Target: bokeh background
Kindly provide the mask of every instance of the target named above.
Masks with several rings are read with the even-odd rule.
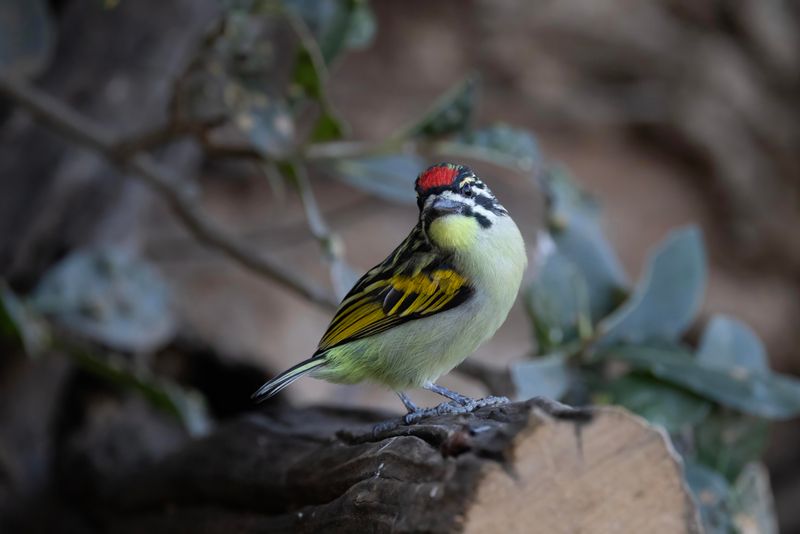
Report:
[[[727,312],[747,322],[765,343],[773,370],[799,375],[800,183],[800,6],[794,1],[675,0],[632,2],[624,0],[372,1],[375,35],[330,65],[326,102],[350,125],[349,139],[379,143],[425,111],[441,95],[475,72],[481,77],[473,124],[503,123],[532,131],[541,158],[562,164],[602,207],[604,228],[631,280],[641,273],[649,250],[673,228],[694,222],[702,228],[711,267],[701,317]],[[170,349],[184,356],[160,357],[155,367],[183,378],[196,372],[219,417],[246,410],[251,385],[312,353],[331,313],[199,242],[153,189],[36,122],[9,99],[0,100],[0,276],[21,296],[30,293],[54,265],[73,251],[112,244],[153,265],[168,289],[169,327]],[[127,139],[165,123],[170,113],[173,87],[223,9],[213,0],[53,0],[49,2],[4,1],[0,9],[0,58],[58,101],[82,112],[118,139]],[[348,269],[359,273],[383,259],[417,221],[414,203],[395,202],[344,182],[322,161],[311,167],[310,177],[324,230],[309,228],[300,195],[258,164],[205,150],[196,140],[179,137],[147,149],[184,184],[192,186],[196,204],[234,236],[322,287],[330,288],[329,268],[319,242],[342,251]],[[135,436],[156,457],[184,440],[169,421],[153,422],[148,405],[140,400],[106,402],[96,378],[74,377],[73,363],[53,355],[31,361],[8,350],[0,370],[0,500],[17,503],[49,487],[53,470],[64,467],[110,432],[119,435],[96,470],[142,459],[118,444]],[[800,428],[796,420],[773,425],[767,457],[782,532],[800,532]],[[534,255],[545,204],[537,182],[505,167],[466,157],[518,221]],[[305,378],[282,394],[285,402],[377,407],[399,413],[401,407],[392,393],[370,385],[344,387]],[[532,333],[521,303],[495,338],[479,350],[475,358],[500,370],[532,351]],[[265,29],[271,40],[269,73],[282,73],[294,50],[283,23]],[[442,383],[474,396],[486,392],[481,383],[454,373]],[[308,132],[310,122],[304,114],[290,127]],[[186,362],[186,355],[215,362],[196,366]],[[73,456],[59,457],[59,447],[72,447]],[[434,398],[414,392],[415,399],[432,404]]]

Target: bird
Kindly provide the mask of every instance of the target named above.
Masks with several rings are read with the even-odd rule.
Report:
[[[385,260],[365,273],[344,297],[312,356],[269,380],[251,396],[256,403],[266,400],[305,375],[341,384],[352,384],[368,381],[384,385],[397,393],[407,410],[404,420],[408,424],[433,415],[471,412],[481,407],[509,402],[505,397],[471,398],[436,384],[437,379],[454,368],[492,336],[505,321],[518,293],[527,263],[525,244],[517,225],[486,184],[467,166],[441,162],[421,172],[415,180],[419,218],[411,232]],[[449,399],[436,407],[422,409],[409,398],[407,391],[413,388],[424,388]]]

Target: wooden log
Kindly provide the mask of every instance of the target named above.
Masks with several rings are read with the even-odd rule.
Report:
[[[699,532],[696,510],[683,482],[680,463],[663,434],[642,420],[619,409],[596,409],[584,420],[555,419],[537,409],[533,401],[480,410],[476,414],[432,418],[411,426],[400,426],[374,435],[371,428],[381,417],[373,413],[318,408],[254,414],[225,425],[208,438],[197,441],[134,476],[115,481],[91,506],[100,529],[117,532],[208,532],[413,532],[672,533]]]

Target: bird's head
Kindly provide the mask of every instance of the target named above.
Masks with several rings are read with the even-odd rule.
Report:
[[[427,236],[433,243],[448,250],[459,251],[473,246],[483,232],[489,231],[500,218],[509,216],[507,212],[488,188],[471,169],[465,166],[442,163],[428,168],[417,177],[415,186],[420,214],[420,221]]]

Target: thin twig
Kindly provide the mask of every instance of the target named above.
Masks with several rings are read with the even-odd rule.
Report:
[[[344,246],[339,237],[333,232],[325,221],[315,197],[305,166],[299,163],[292,163],[291,168],[291,177],[302,201],[309,229],[317,241],[323,254],[324,259],[328,263],[332,285],[337,296],[343,299],[356,279],[349,276],[350,270],[343,257],[344,253]]]
[[[127,159],[120,159],[115,149],[119,146],[112,141],[113,136],[103,128],[29,84],[0,72],[0,95],[4,96],[29,112],[37,119],[70,140],[97,152],[121,169],[131,171],[131,175],[146,184],[166,201],[173,212],[199,240],[222,252],[246,268],[279,283],[312,302],[327,308],[335,308],[337,303],[331,294],[297,274],[296,270],[285,267],[272,258],[256,253],[209,219],[198,206],[193,191],[147,155],[140,154]]]

